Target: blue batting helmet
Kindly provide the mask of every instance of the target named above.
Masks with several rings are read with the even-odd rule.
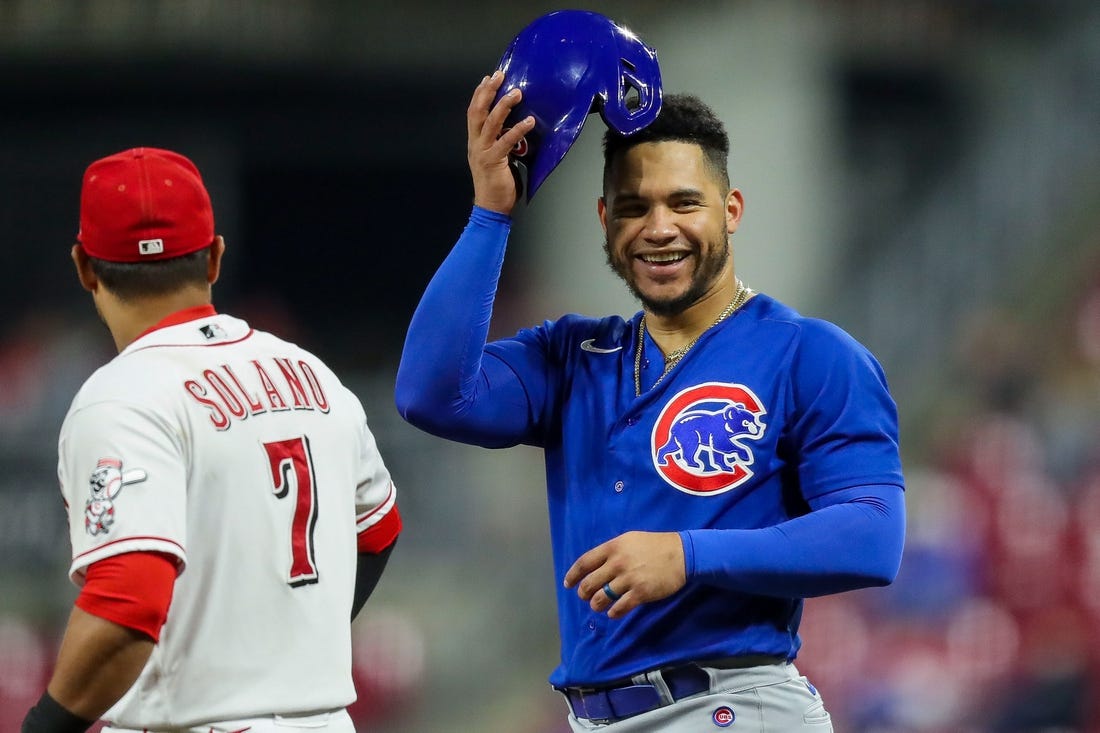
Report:
[[[662,87],[656,52],[632,33],[601,14],[577,10],[562,10],[539,17],[520,32],[506,49],[499,65],[505,76],[496,100],[514,88],[522,89],[523,98],[506,119],[505,128],[530,115],[535,117],[535,127],[517,146],[512,155],[513,161],[521,162],[527,171],[527,201],[531,199],[537,189],[559,163],[577,138],[588,115],[598,110],[608,127],[624,135],[635,133],[655,120],[661,107]]]

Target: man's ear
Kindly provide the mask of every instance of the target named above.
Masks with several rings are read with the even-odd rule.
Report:
[[[99,284],[98,279],[91,265],[90,259],[79,243],[73,245],[71,252],[71,257],[74,263],[77,273],[78,278],[83,288],[88,291],[94,293],[98,290]]]
[[[224,239],[221,235],[217,235],[211,245],[208,260],[208,269],[207,278],[208,284],[213,285],[217,280],[220,274],[221,263],[225,250],[225,244]]]
[[[739,189],[733,189],[727,194],[726,201],[726,215],[727,233],[731,235],[737,230],[744,211],[744,201],[743,196]]]
[[[606,201],[604,196],[600,196],[597,203],[598,215],[605,234],[607,229],[606,218]]]

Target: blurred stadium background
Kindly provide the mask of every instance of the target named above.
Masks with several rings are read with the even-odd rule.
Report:
[[[668,89],[697,92],[722,112],[732,136],[731,174],[748,202],[735,247],[739,272],[749,285],[844,326],[882,358],[901,410],[910,520],[906,558],[895,586],[808,601],[800,666],[821,688],[840,732],[1100,732],[1100,204],[1100,3],[1053,0],[624,0],[590,5],[632,28],[658,50]],[[230,250],[215,304],[317,350],[361,395],[399,489],[408,529],[374,597],[355,625],[359,728],[379,732],[562,733],[565,707],[544,681],[558,658],[540,453],[527,448],[491,452],[444,443],[405,426],[392,407],[392,384],[405,326],[423,287],[465,222],[471,194],[465,163],[464,111],[471,90],[523,24],[557,5],[519,0],[476,3],[271,0],[0,0],[0,217],[6,280],[0,329],[0,729],[12,731],[45,683],[74,592],[65,578],[69,550],[55,475],[56,433],[69,401],[84,377],[112,355],[110,340],[73,276],[67,252],[76,232],[80,176],[91,159],[135,145],[169,146],[190,155],[204,172]],[[591,117],[579,142],[517,222],[494,323],[498,336],[570,310],[594,314],[637,310],[604,266],[594,203],[599,184],[599,119]]]

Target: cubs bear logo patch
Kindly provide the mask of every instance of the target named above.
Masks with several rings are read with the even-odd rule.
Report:
[[[135,469],[123,472],[121,460],[116,458],[102,458],[98,462],[89,479],[89,486],[91,497],[86,503],[85,514],[85,528],[87,533],[93,537],[108,532],[115,521],[115,513],[114,500],[124,486],[145,481],[148,476],[143,469]]]
[[[752,391],[743,385],[711,382],[693,386],[678,393],[665,405],[654,425],[651,440],[651,451],[654,467],[664,480],[676,489],[693,495],[708,496],[726,492],[742,484],[752,476],[753,450],[748,441],[758,441],[764,434],[766,426],[762,418],[767,413],[761,402]]]

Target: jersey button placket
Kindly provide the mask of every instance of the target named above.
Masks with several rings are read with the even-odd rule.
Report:
[[[614,483],[614,491],[621,494],[625,487],[624,481],[619,480]]]

